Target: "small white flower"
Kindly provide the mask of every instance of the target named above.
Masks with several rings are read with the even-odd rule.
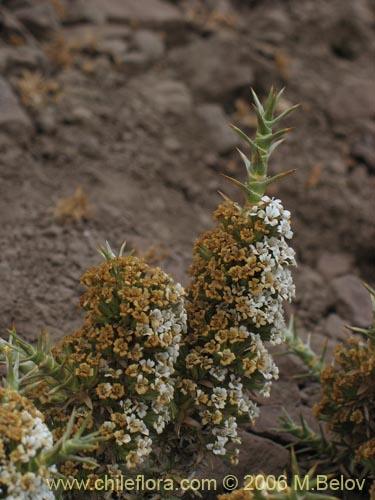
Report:
[[[217,440],[213,443],[211,443],[207,444],[207,449],[211,451],[216,455],[225,455],[226,453],[225,445],[226,445],[228,441],[228,437],[217,436]]]

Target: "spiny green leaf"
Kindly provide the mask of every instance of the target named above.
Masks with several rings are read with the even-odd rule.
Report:
[[[271,124],[274,125],[275,125],[284,118],[295,110],[300,107],[300,104],[295,104],[297,105],[292,106],[273,119],[272,118]]]
[[[251,88],[251,92],[256,106],[261,114],[264,114],[264,109],[257,95],[253,89],[254,88]],[[271,91],[272,93],[272,88]]]
[[[278,174],[268,179],[267,179],[266,183],[269,184],[274,182],[289,175],[294,173],[296,170],[297,169],[292,169]]]
[[[242,159],[245,165],[248,175],[250,174],[251,168],[251,162],[242,151],[238,148],[236,148]]]

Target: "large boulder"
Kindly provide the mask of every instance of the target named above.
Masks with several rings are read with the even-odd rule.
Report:
[[[228,126],[229,119],[225,114],[223,109],[217,104],[202,104],[197,109],[197,113],[201,123],[204,132],[210,144],[210,150],[214,151],[220,154],[224,154],[233,151],[235,147],[239,145],[238,135]]]
[[[353,326],[364,327],[368,327],[372,321],[371,302],[367,291],[356,276],[352,275],[346,275],[335,279],[332,283],[333,289],[337,298],[337,311],[340,316],[348,321]]]
[[[219,100],[231,97],[238,91],[250,87],[254,79],[253,72],[248,59],[238,47],[238,40],[230,36],[216,36],[202,40],[198,40],[186,46],[177,48],[171,51],[171,64],[175,66],[180,75],[192,88],[197,94],[202,96],[209,100]]]

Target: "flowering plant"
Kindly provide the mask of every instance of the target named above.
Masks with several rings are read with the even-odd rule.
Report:
[[[342,453],[342,461],[349,461],[349,470],[353,471],[356,464],[361,464],[361,473],[371,475],[375,480],[375,388],[373,382],[375,378],[375,291],[368,287],[373,303],[374,316],[372,325],[368,329],[352,328],[352,330],[367,336],[366,342],[357,337],[351,337],[347,340],[346,345],[339,345],[336,351],[334,360],[335,364],[324,368],[321,378],[321,401],[313,407],[315,415],[319,420],[327,423],[328,430],[332,434],[335,445]]]
[[[45,458],[53,446],[53,436],[44,422],[43,416],[33,403],[13,389],[0,387],[0,429],[1,433],[0,442],[0,498],[12,498],[29,499],[33,498],[38,494],[42,495],[47,500],[55,498],[53,494],[49,489],[46,480],[55,470],[55,465],[47,466]]]
[[[259,410],[250,395],[256,392],[268,397],[272,380],[278,378],[278,370],[266,346],[283,342],[283,331],[285,327],[282,304],[294,297],[294,288],[289,267],[295,265],[294,252],[287,242],[293,235],[290,225],[290,212],[284,209],[280,201],[265,195],[266,186],[290,172],[270,178],[266,175],[270,155],[281,142],[288,129],[272,133],[272,128],[284,116],[294,110],[294,106],[275,118],[275,109],[282,92],[277,94],[272,88],[264,108],[253,92],[258,120],[258,129],[254,141],[235,128],[251,147],[251,160],[240,152],[248,173],[246,184],[230,179],[245,192],[246,200],[244,207],[226,198],[214,213],[215,227],[198,238],[193,249],[193,263],[190,269],[191,281],[186,290],[187,298],[188,334],[181,347],[182,355],[177,362],[178,390],[176,397],[178,413],[176,433],[190,444],[189,451],[200,457],[208,451],[221,456],[229,455],[233,463],[237,461],[238,449],[229,450],[228,446],[231,442],[240,444],[237,430],[238,419],[254,420]]]
[[[158,268],[151,268],[142,260],[132,255],[116,257],[108,245],[101,253],[107,260],[100,265],[87,271],[80,280],[89,288],[81,299],[81,305],[86,311],[86,318],[82,328],[73,334],[65,337],[51,351],[59,373],[64,371],[66,381],[62,384],[48,373],[42,379],[40,367],[38,372],[39,382],[26,392],[43,410],[56,440],[65,432],[68,417],[74,406],[78,417],[77,425],[87,418],[87,428],[99,433],[106,440],[97,447],[95,454],[98,461],[113,472],[113,465],[121,463],[128,469],[139,467],[151,453],[154,435],[160,434],[171,417],[173,406],[174,382],[174,365],[178,355],[181,336],[186,330],[186,315],[183,300],[183,289],[179,284],[174,285],[170,277]],[[69,461],[60,466],[60,472],[72,476],[95,478],[92,467]]]
[[[99,434],[89,434],[81,436],[85,429],[85,424],[72,436],[74,424],[74,412],[71,416],[65,432],[58,441],[54,443],[53,435],[45,422],[45,417],[36,407],[32,401],[21,394],[19,390],[18,359],[13,357],[9,350],[6,354],[8,373],[8,382],[4,387],[0,386],[0,498],[10,500],[34,500],[38,499],[49,500],[55,499],[55,493],[49,488],[48,480],[57,474],[56,464],[66,460],[73,462],[80,462],[92,466],[97,465],[92,458],[83,458],[77,455],[77,451],[88,450],[95,448],[100,440]]]
[[[42,335],[36,349],[12,332],[10,341],[0,343],[18,354],[23,375],[20,385],[22,390],[44,414],[56,443],[66,434],[72,411],[78,416],[73,429],[77,431],[83,425],[99,437],[94,450],[82,450],[80,461],[70,459],[59,465],[59,472],[69,476],[93,479],[104,470],[114,476],[120,471],[145,470],[149,473],[174,475],[195,465],[209,453],[237,460],[238,450],[229,447],[230,443],[240,444],[237,428],[240,420],[253,420],[259,413],[253,396],[257,393],[268,397],[272,381],[278,377],[278,370],[267,347],[284,341],[283,302],[293,299],[294,289],[290,269],[295,264],[294,251],[286,242],[291,239],[290,214],[279,200],[265,196],[267,186],[292,171],[271,177],[267,175],[269,158],[288,130],[272,131],[280,120],[294,110],[294,106],[275,117],[277,104],[282,94],[271,89],[264,108],[253,91],[258,124],[254,141],[234,127],[251,148],[250,158],[239,152],[249,174],[245,183],[230,179],[244,191],[246,199],[243,206],[226,198],[214,213],[215,227],[198,238],[193,250],[193,261],[190,271],[191,279],[186,291],[159,268],[151,268],[142,260],[131,254],[116,256],[108,244],[100,251],[106,262],[87,271],[80,280],[88,288],[80,301],[86,315],[82,327],[50,349],[47,338]],[[94,455],[100,465],[87,462],[86,458]]]
[[[374,315],[373,323],[367,329],[352,327],[352,331],[360,335],[349,337],[345,344],[340,344],[336,350],[333,364],[321,367],[321,362],[310,349],[308,358],[300,341],[300,357],[307,362],[309,368],[319,366],[321,399],[314,407],[314,415],[320,423],[325,425],[325,432],[320,435],[316,433],[302,420],[302,425],[298,425],[287,415],[283,420],[283,429],[294,435],[303,446],[309,448],[311,453],[321,460],[325,460],[334,471],[344,471],[347,476],[365,478],[369,482],[373,481],[372,487],[373,495],[375,491],[375,390],[374,386],[375,370],[375,291],[366,285],[372,300]],[[297,334],[295,330],[293,336],[288,332],[287,339],[293,339],[292,345],[296,345]],[[317,375],[314,370],[312,374]]]

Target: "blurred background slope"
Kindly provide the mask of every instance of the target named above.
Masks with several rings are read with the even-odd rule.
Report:
[[[0,198],[1,246],[0,281],[1,335],[15,322],[20,334],[32,339],[45,326],[55,337],[74,330],[82,319],[77,300],[80,294],[79,276],[87,267],[100,261],[95,248],[107,238],[116,249],[125,240],[148,260],[170,271],[185,285],[194,237],[211,226],[211,212],[220,200],[218,189],[235,198],[242,196],[218,174],[243,177],[244,173],[234,148],[240,143],[227,124],[232,122],[252,134],[256,120],[250,106],[250,85],[264,98],[271,85],[287,88],[281,108],[300,101],[302,107],[286,123],[296,128],[272,159],[272,173],[298,167],[297,173],[276,185],[270,194],[281,197],[286,207],[292,211],[299,267],[296,273],[297,298],[293,307],[305,328],[313,332],[318,349],[327,336],[330,343],[343,336],[343,324],[367,325],[371,316],[368,299],[358,279],[374,284],[374,207],[373,198],[375,167],[374,134],[374,11],[369,0],[320,0],[200,0],[179,1],[155,0],[3,0],[0,4]]]

